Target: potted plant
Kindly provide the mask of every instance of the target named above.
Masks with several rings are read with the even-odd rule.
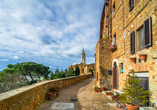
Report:
[[[134,57],[129,59],[132,61],[130,62],[135,62],[136,60],[136,58]]]
[[[139,108],[139,106],[141,106],[145,105],[148,101],[148,99],[147,99],[149,96],[149,90],[144,90],[144,89],[141,85],[140,87],[141,79],[139,80],[137,80],[137,76],[135,75],[134,70],[131,70],[131,72],[126,79],[125,82],[123,90],[124,90],[124,94],[121,94],[120,97],[122,98],[120,98],[122,102],[126,103],[126,105],[128,109],[129,110],[138,110]]]
[[[118,95],[111,95],[110,98],[111,96],[111,100],[119,100],[120,99]]]
[[[126,110],[124,105],[120,104],[116,104],[117,109],[120,110]]]
[[[95,92],[98,92],[98,87],[94,87]]]
[[[107,91],[106,94],[107,95],[112,95],[112,92],[111,91]]]
[[[101,90],[104,91],[105,91],[105,87],[101,87]]]
[[[99,86],[97,90],[99,92],[101,92],[101,88]]]
[[[139,54],[139,56],[141,60],[145,60],[147,55],[145,54]]]
[[[56,92],[54,91],[50,91],[52,92],[48,92],[49,99],[52,100],[56,97]]]
[[[56,95],[58,95],[60,90],[57,86],[56,88],[53,89],[53,91],[56,91]]]

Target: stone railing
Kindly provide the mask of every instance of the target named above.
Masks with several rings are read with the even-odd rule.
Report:
[[[87,74],[89,75],[84,75],[76,76],[65,78],[53,80],[44,81],[39,83],[24,87],[14,90],[0,94],[0,110],[33,110],[37,108],[45,99],[49,90],[52,88],[56,88],[57,87],[62,88],[73,84],[81,81],[87,78],[92,77],[92,74]]]

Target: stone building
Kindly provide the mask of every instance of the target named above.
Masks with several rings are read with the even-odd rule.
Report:
[[[124,80],[130,72],[130,70],[134,69],[137,76],[142,79],[142,83],[145,89],[149,89],[152,93],[149,99],[151,107],[155,103],[154,107],[157,107],[157,50],[157,0],[105,0],[100,23],[100,38],[97,43],[95,49],[95,76],[97,80],[96,84],[99,86],[107,86],[114,90],[121,91],[124,84]],[[143,54],[147,55],[145,61],[140,57]],[[131,62],[131,58],[135,58],[135,62]],[[112,75],[108,74],[108,70],[112,71]]]
[[[86,64],[86,55],[84,50],[83,48],[81,55],[81,63],[80,64],[76,64],[74,65],[69,66],[70,69],[71,67],[72,66],[73,70],[75,70],[76,65],[78,65],[78,66],[80,70],[80,75],[83,75],[88,73],[89,71],[89,69],[94,69],[95,67],[95,63],[90,64]]]

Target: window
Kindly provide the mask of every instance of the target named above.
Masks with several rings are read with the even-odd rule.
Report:
[[[114,15],[115,11],[115,0],[112,7],[112,15]]]
[[[130,45],[131,49],[130,50],[131,54],[134,54],[135,52],[135,32],[133,31],[130,35]]]
[[[112,43],[112,47],[114,45],[116,45],[116,32],[113,37]]]
[[[134,0],[129,0],[129,10],[131,11],[133,9],[134,5]]]
[[[142,28],[141,27],[138,31],[138,36],[139,46],[139,50],[145,49],[144,48],[144,37],[143,33],[144,35],[143,30],[143,25]]]
[[[123,63],[120,63],[120,73],[123,73]]]
[[[143,24],[138,30],[137,28],[136,35],[136,51],[139,51],[145,48],[147,48],[151,46],[152,46],[152,33],[151,28],[152,28],[151,24],[152,25],[151,21],[151,17],[149,17],[146,21],[145,20]],[[130,40],[131,54],[134,54],[135,52],[135,32],[133,31],[130,35]]]
[[[144,47],[147,47],[145,48],[152,46],[152,31],[151,30],[152,26],[150,25],[152,25],[151,21],[151,17],[150,17],[144,22],[143,27],[144,25]]]

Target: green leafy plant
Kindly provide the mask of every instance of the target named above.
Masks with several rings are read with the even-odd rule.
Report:
[[[110,93],[110,91],[105,92],[108,93]]]
[[[55,94],[56,92],[52,90],[52,91],[49,92],[49,94]]]
[[[149,96],[149,90],[144,90],[144,89],[141,85],[140,87],[141,79],[139,80],[137,80],[137,76],[135,75],[134,70],[131,70],[131,72],[128,76],[128,78],[126,78],[123,90],[124,90],[124,94],[121,95],[121,101],[128,104],[133,105],[131,106],[138,105],[142,106],[145,105],[148,101],[148,99],[147,99]]]
[[[98,89],[102,89],[100,88],[98,87]]]
[[[116,95],[112,95],[112,97],[119,97]]]
[[[94,87],[94,90],[97,90],[98,88],[99,87]]]

